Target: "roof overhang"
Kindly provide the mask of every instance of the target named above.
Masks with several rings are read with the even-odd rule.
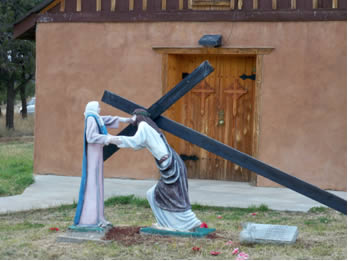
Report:
[[[35,33],[36,21],[38,14],[48,10],[47,7],[51,8],[58,4],[62,0],[46,0],[41,3],[29,11],[29,12],[19,19],[13,24],[13,35],[14,39],[20,39],[35,40]]]
[[[75,22],[106,23],[110,22],[114,23],[131,22],[214,22],[222,21],[223,22],[287,22],[336,21],[347,21],[347,11],[344,6],[332,8],[314,8],[310,9],[300,6],[296,9],[268,9],[264,6],[257,9],[233,10],[194,10],[187,6],[176,9],[169,8],[169,3],[177,3],[178,0],[166,0],[162,1],[162,7],[143,5],[147,1],[143,1],[142,9],[140,9],[139,2],[136,10],[131,4],[122,7],[121,4],[115,10],[115,6],[105,6],[103,10],[95,6],[95,0],[84,0],[84,5],[87,9],[81,9],[82,0],[71,2],[67,5],[64,0],[44,0],[43,2],[28,12],[25,16],[14,23],[13,30],[15,39],[22,39],[35,40],[36,28],[36,23],[71,23]],[[168,3],[168,11],[163,3]],[[134,4],[134,0],[129,0],[129,2]],[[110,3],[110,0],[101,2]],[[81,4],[76,6],[75,2]],[[60,8],[55,7],[60,4]]]

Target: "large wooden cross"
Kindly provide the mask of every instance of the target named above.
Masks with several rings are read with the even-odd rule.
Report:
[[[186,77],[177,85],[159,100],[147,109],[153,119],[160,128],[174,135],[232,162],[240,166],[248,169],[258,174],[275,182],[323,204],[340,212],[346,215],[347,211],[347,201],[335,195],[310,184],[262,162],[252,157],[229,146],[185,126],[160,115],[164,112],[179,99],[189,91],[197,84],[211,73],[213,69],[209,63],[205,61],[190,74]],[[144,108],[109,91],[105,91],[101,101],[127,113],[131,114],[136,108]],[[114,145],[104,146],[104,160],[108,159],[111,155],[117,151],[118,147]],[[133,135],[136,131],[135,126],[129,125],[117,135]]]

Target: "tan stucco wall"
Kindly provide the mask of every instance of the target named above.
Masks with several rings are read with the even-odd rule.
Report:
[[[34,172],[39,173],[50,173],[79,176],[81,167],[83,136],[83,112],[86,103],[91,100],[100,100],[104,90],[109,90],[146,107],[150,105],[162,96],[161,67],[161,55],[152,50],[152,46],[195,46],[203,34],[223,34],[223,46],[258,47],[275,47],[274,51],[264,57],[262,86],[261,91],[261,115],[258,159],[322,188],[329,189],[346,190],[346,22],[230,23],[219,22],[213,23],[183,23],[49,23],[38,24],[36,33],[37,55],[37,106],[35,135]],[[105,163],[105,177],[152,178],[159,177],[151,155],[146,151],[133,152],[126,150],[122,150]],[[111,114],[126,115],[111,107],[102,103],[102,114]],[[258,176],[258,185],[266,186],[275,184]]]

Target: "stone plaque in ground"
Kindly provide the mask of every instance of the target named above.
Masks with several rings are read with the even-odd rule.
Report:
[[[240,233],[240,243],[264,243],[287,244],[291,244],[295,242],[297,238],[298,234],[298,228],[295,226],[275,225],[265,224],[247,223],[243,223],[243,229]]]

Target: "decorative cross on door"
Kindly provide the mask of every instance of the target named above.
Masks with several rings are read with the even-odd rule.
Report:
[[[244,87],[240,85],[238,79],[234,79],[234,84],[232,84],[227,88],[224,91],[224,93],[233,95],[232,96],[233,110],[233,116],[235,117],[237,113],[237,103],[239,98],[248,92]]]
[[[152,118],[160,128],[172,134],[234,163],[250,170],[279,184],[291,189],[301,194],[328,206],[346,215],[347,213],[347,201],[335,195],[310,184],[262,162],[250,156],[231,147],[165,117],[160,115],[164,112],[180,98],[188,92],[197,84],[214,70],[207,61],[203,63],[171,90],[149,108],[147,110],[150,114]],[[135,109],[143,107],[125,99],[109,91],[105,91],[102,100],[104,102],[127,113],[131,114]],[[118,146],[113,145],[104,146],[104,161],[118,150]],[[135,127],[130,125],[117,135],[133,135],[136,131]]]
[[[210,86],[206,80],[205,79],[202,83],[196,86],[201,88],[194,88],[192,91],[192,93],[200,95],[201,103],[201,107],[200,105],[201,111],[200,110],[201,115],[203,115],[205,111],[205,104],[206,100],[211,94],[215,93],[215,89]]]

